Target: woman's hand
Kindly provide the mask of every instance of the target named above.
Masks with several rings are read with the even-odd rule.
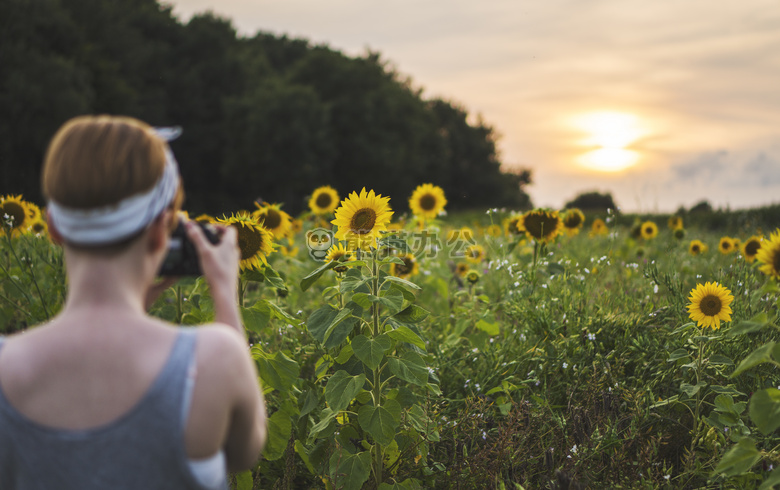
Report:
[[[198,225],[194,221],[189,221],[185,224],[188,236],[195,246],[198,253],[201,269],[210,287],[215,306],[216,321],[228,324],[243,334],[243,327],[238,309],[238,284],[240,253],[237,242],[237,231],[230,226],[213,225],[220,235],[220,242],[214,245],[208,240]]]

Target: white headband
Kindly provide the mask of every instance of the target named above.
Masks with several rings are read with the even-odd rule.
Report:
[[[51,199],[48,203],[48,209],[53,223],[66,242],[82,245],[105,245],[118,242],[130,237],[147,227],[173,200],[178,189],[180,180],[177,162],[171,150],[166,143],[165,152],[166,160],[163,174],[153,188],[146,192],[126,198],[113,205],[95,209],[76,209],[64,207]],[[160,128],[155,130],[160,137],[168,141],[178,136],[182,130],[174,128]]]

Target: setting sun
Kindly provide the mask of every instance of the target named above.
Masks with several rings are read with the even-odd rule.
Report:
[[[646,131],[641,125],[639,119],[632,114],[616,112],[599,112],[581,115],[572,119],[572,126],[588,135],[578,143],[588,150],[578,158],[578,163],[590,169],[609,172],[615,172],[623,170],[636,164],[640,156],[638,152],[627,148],[645,135]]]

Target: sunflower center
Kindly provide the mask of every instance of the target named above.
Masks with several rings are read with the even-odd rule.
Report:
[[[773,266],[775,271],[780,271],[780,250],[775,250],[775,252],[773,258]]]
[[[746,244],[745,249],[746,254],[750,257],[756,255],[760,247],[760,242],[753,240],[751,240]]]
[[[725,241],[721,243],[721,248],[724,250],[729,250],[731,247],[731,243]]]
[[[400,275],[405,275],[410,273],[413,269],[414,263],[410,258],[406,257],[402,257],[404,265],[396,264],[396,272]]]
[[[355,212],[350,221],[350,230],[355,233],[363,235],[371,232],[376,222],[377,216],[375,210],[368,208],[362,208]]]
[[[330,207],[332,203],[332,196],[326,192],[322,192],[316,198],[315,202],[318,207],[326,209]]]
[[[0,207],[0,215],[4,215],[6,214],[13,219],[11,223],[11,228],[18,228],[24,225],[26,218],[26,214],[23,206],[15,202],[10,201],[10,202],[3,203]]]
[[[419,204],[421,208],[425,211],[431,211],[436,207],[437,201],[436,197],[431,194],[424,194],[419,200]]]
[[[524,221],[525,228],[527,231],[533,238],[541,240],[554,233],[558,222],[557,218],[546,214],[534,213],[527,216]]]
[[[248,227],[240,226],[236,226],[238,233],[238,243],[241,254],[241,260],[245,260],[249,259],[262,250],[263,240],[263,236],[261,232]]]
[[[719,314],[722,308],[721,299],[717,296],[711,294],[706,296],[701,300],[700,304],[700,308],[702,312],[707,316],[715,316]]]
[[[263,226],[270,230],[276,229],[281,223],[282,219],[281,214],[277,211],[270,208],[266,210],[264,217],[264,222]]]
[[[580,215],[576,213],[573,213],[566,216],[564,221],[564,225],[568,228],[576,228],[582,223]]]
[[[695,253],[699,253],[700,251],[700,246],[697,244],[695,244],[691,246],[691,250]]]
[[[649,226],[644,229],[644,233],[647,235],[651,235],[653,232],[653,228]]]

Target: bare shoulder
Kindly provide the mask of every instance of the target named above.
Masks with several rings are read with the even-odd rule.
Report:
[[[251,357],[249,353],[250,348],[245,338],[231,327],[220,324],[207,324],[197,328],[197,363],[199,368],[206,369],[216,374],[215,370],[225,375],[234,375],[246,370]]]

